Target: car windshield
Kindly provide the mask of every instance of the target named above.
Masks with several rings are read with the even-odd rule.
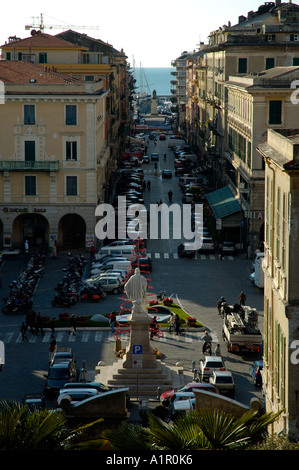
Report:
[[[221,384],[219,383],[225,384],[232,383],[232,378],[228,376],[223,376],[221,377],[217,377],[216,380],[217,384]]]
[[[56,380],[65,379],[69,378],[69,370],[65,368],[51,368],[49,374],[49,378],[52,379]]]
[[[222,362],[218,361],[220,362],[211,362],[207,361],[206,366],[206,367],[215,368],[222,368],[223,366]]]

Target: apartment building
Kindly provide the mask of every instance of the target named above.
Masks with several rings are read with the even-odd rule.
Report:
[[[194,69],[193,75],[198,75],[198,89],[188,95],[187,109],[198,107],[192,112],[197,121],[195,130],[194,121],[187,122],[187,127],[191,133],[197,132],[196,143],[202,155],[211,162],[213,170],[213,183],[216,189],[231,183],[231,177],[241,183],[241,187],[248,192],[243,174],[232,176],[235,171],[239,171],[236,164],[232,169],[229,146],[231,137],[228,132],[228,116],[229,112],[228,93],[233,89],[226,86],[231,76],[238,77],[244,77],[262,72],[274,67],[282,67],[297,66],[299,62],[299,5],[277,2],[267,2],[255,12],[250,12],[245,16],[240,16],[237,24],[233,26],[229,23],[210,33],[208,44],[200,49],[202,53],[197,60],[189,61],[187,65]],[[245,232],[242,238],[245,239],[248,229],[244,227],[248,213],[245,205],[246,213],[242,213],[240,219],[241,230]],[[259,231],[255,228],[250,240],[252,252],[256,247],[252,240],[258,244]],[[256,149],[252,146],[245,151],[252,152],[248,158],[252,163],[257,159],[252,153]],[[258,177],[263,178],[261,167]],[[248,194],[247,199],[255,196]],[[251,209],[251,215],[256,216]],[[234,194],[238,197],[238,191]],[[195,97],[196,103],[192,102]]]
[[[186,122],[186,71],[187,59],[190,53],[184,50],[180,56],[171,62],[171,66],[176,69],[170,73],[175,78],[171,80],[171,100],[174,105],[177,109],[177,125],[181,132],[185,132]]]
[[[4,103],[0,107],[0,183],[1,205],[0,229],[4,247],[21,247],[27,238],[31,247],[43,247],[49,245],[55,238],[63,246],[85,246],[94,241],[95,217],[95,209],[98,203],[104,199],[104,186],[106,179],[106,171],[103,162],[109,159],[105,129],[106,115],[106,91],[102,80],[91,82],[59,73],[33,63],[19,60],[0,60],[0,79],[4,86]]]
[[[285,67],[275,67],[254,75],[240,76],[233,76],[226,82],[227,94],[227,147],[224,153],[226,165],[226,181],[242,207],[242,215],[243,219],[241,234],[243,246],[249,248],[249,254],[253,255],[257,248],[262,248],[264,239],[264,224],[265,220],[264,207],[265,178],[264,169],[264,160],[257,150],[257,146],[265,141],[268,128],[288,128],[293,125],[299,124],[298,110],[291,101],[292,85],[299,77],[299,67],[293,66]]]
[[[298,440],[299,434],[299,368],[298,353],[299,335],[298,331],[299,319],[298,267],[299,247],[298,235],[299,207],[299,129],[287,128],[285,129],[269,129],[265,143],[259,145],[258,150],[265,161],[265,238],[264,249],[265,253],[263,269],[265,274],[264,301],[264,353],[263,386],[265,397],[266,410],[275,412],[284,410],[278,422],[273,425],[273,430],[278,433],[284,432]]]
[[[32,62],[73,77],[82,78],[87,82],[102,80],[105,88],[109,91],[106,100],[106,116],[105,129],[110,155],[109,164],[111,168],[115,168],[123,141],[129,132],[129,92],[128,85],[129,77],[126,56],[123,51],[118,51],[109,44],[72,30],[65,31],[53,36],[37,30],[32,30],[30,36],[23,39],[11,37],[6,44],[2,45],[2,58],[9,60],[20,60]]]

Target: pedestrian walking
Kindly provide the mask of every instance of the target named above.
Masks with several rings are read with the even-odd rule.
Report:
[[[49,323],[49,326],[51,330],[51,338],[55,338],[55,320],[57,319],[53,318],[52,318]]]
[[[153,340],[153,337],[157,335],[158,333],[158,325],[157,321],[156,316],[154,316],[150,325],[150,340]]]
[[[239,298],[240,306],[244,306],[245,305],[246,297],[246,296],[242,290],[239,296]]]
[[[57,350],[57,344],[55,339],[53,339],[50,344],[49,351],[49,363],[51,363]]]
[[[112,331],[114,334],[115,328],[116,316],[116,312],[112,311],[114,312],[110,313],[109,318],[109,323]]]
[[[170,333],[175,326],[175,316],[171,311],[170,315],[169,326],[168,330]]]
[[[216,348],[215,346],[214,355],[217,356],[221,356],[221,353],[220,344],[217,344]]]
[[[175,329],[176,334],[177,336],[180,332],[181,319],[178,314],[175,314],[175,321],[174,319]]]
[[[72,314],[71,318],[70,319],[70,323],[71,329],[70,327],[69,336],[72,332],[73,335],[76,335],[76,318],[75,314]]]
[[[149,179],[147,182],[147,188],[150,192],[151,187],[151,183]]]
[[[26,238],[24,245],[26,255],[27,254],[29,253],[29,244],[27,239]]]
[[[27,327],[25,323],[23,322],[22,322],[20,330],[22,335],[22,341],[26,341],[24,340],[28,341],[28,338],[26,334],[27,330]]]
[[[37,336],[40,330],[41,333],[43,337],[44,335],[42,320],[41,313],[39,312],[36,316],[36,321],[35,326],[36,324],[36,332]]]

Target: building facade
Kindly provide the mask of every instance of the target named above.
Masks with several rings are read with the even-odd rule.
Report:
[[[233,87],[227,86],[231,76],[240,78],[252,76],[275,67],[297,66],[299,62],[299,6],[291,3],[285,4],[278,2],[267,2],[255,12],[250,12],[245,16],[240,16],[237,24],[233,26],[229,23],[210,33],[208,44],[200,48],[201,53],[195,61],[188,57],[188,66],[194,70],[187,72],[194,77],[197,73],[198,80],[192,83],[195,88],[188,96],[187,109],[187,128],[189,128],[189,138],[196,142],[196,146],[207,161],[211,163],[213,170],[213,186],[217,189],[229,184],[238,188],[234,193],[239,198],[239,189],[243,191],[241,200],[243,212],[240,221],[240,228],[243,232],[243,249],[247,248],[247,241],[250,245],[251,255],[258,248],[262,231],[255,224],[255,220],[247,221],[248,216],[258,218],[257,223],[262,227],[263,222],[260,218],[263,201],[259,196],[263,191],[263,162],[256,154],[253,141],[250,147],[247,120],[233,115],[232,108],[228,98],[233,99]],[[238,138],[233,129],[232,118],[235,124],[242,127],[239,152],[245,160],[252,166],[249,171],[256,180],[261,180],[261,188],[255,187],[255,193],[250,190],[254,188],[247,185],[244,176],[244,164],[232,166],[232,139]],[[249,209],[248,201],[256,199],[258,210]],[[243,115],[250,106],[247,96],[247,103],[241,99]],[[241,146],[248,144],[245,150]],[[227,131],[230,125],[232,132]],[[231,121],[228,125],[228,115]],[[195,131],[198,137],[193,137]],[[192,113],[188,113],[192,109]]]
[[[299,124],[298,109],[291,103],[292,83],[299,79],[299,67],[291,66],[289,67],[275,67],[254,75],[230,77],[226,83],[227,91],[227,147],[225,151],[226,173],[226,180],[241,204],[243,221],[242,228],[242,236],[243,246],[248,248],[250,256],[253,256],[256,249],[263,249],[264,233],[264,196],[265,186],[264,161],[257,150],[257,146],[265,141],[267,129],[282,127],[288,128],[293,125]]]
[[[0,107],[1,122],[0,137],[0,150],[1,238],[4,247],[22,247],[26,238],[32,247],[47,247],[55,238],[60,246],[87,246],[94,241],[95,217],[95,209],[98,203],[104,199],[103,186],[105,175],[103,162],[108,159],[108,150],[105,136],[106,94],[102,81],[88,82],[49,70],[29,62],[1,60],[0,65],[0,79],[4,85],[5,101]]]
[[[270,129],[268,133],[266,142],[258,146],[258,150],[265,161],[265,235],[263,268],[265,273],[264,302],[264,353],[263,386],[265,397],[266,411],[283,411],[279,421],[273,425],[273,430],[278,433],[284,432],[293,438],[299,439],[299,364],[298,355],[299,333],[298,327],[299,321],[298,263],[299,249],[298,231],[299,211],[299,129]]]

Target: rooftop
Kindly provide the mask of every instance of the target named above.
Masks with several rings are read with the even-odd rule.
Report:
[[[1,48],[45,48],[49,49],[50,48],[67,48],[78,49],[78,48],[82,49],[82,45],[81,47],[58,37],[47,34],[40,31],[34,31],[29,37],[22,39],[17,38],[1,46]]]
[[[29,83],[46,84],[76,84],[85,83],[81,80],[61,73],[57,73],[48,66],[43,67],[29,62],[0,60],[0,80],[5,84],[25,84]]]

